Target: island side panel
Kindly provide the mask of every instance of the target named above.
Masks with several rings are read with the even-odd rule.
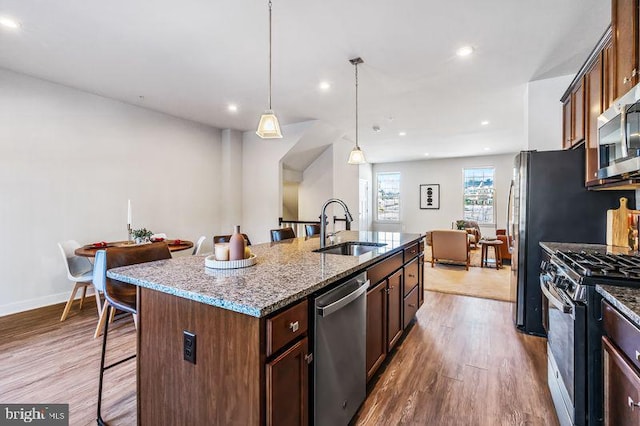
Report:
[[[260,354],[262,325],[260,319],[145,288],[139,288],[138,371],[138,425],[204,424],[215,425],[231,424],[258,425],[264,423],[264,406],[261,395],[261,384],[264,380],[263,363],[265,356]],[[196,335],[196,365],[183,359],[183,334],[185,330]]]

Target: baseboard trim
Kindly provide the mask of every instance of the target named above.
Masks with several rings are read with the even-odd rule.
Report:
[[[66,303],[70,295],[70,291],[54,294],[32,299],[1,305],[0,306],[0,317],[32,310],[62,303]],[[87,297],[89,296],[93,297],[94,293],[94,289],[93,286],[89,286],[87,290]],[[81,296],[81,292],[79,291],[76,296],[75,300],[79,300]]]

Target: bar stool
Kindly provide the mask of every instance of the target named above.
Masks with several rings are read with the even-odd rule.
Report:
[[[219,243],[226,243],[230,242],[231,235],[220,235],[216,236],[213,236],[213,242],[214,244]],[[249,238],[246,233],[241,233],[244,238],[247,244],[246,245],[250,247],[251,243]]]
[[[272,242],[276,242],[288,239],[296,238],[295,231],[290,227],[281,228],[275,229],[270,230],[271,240]]]
[[[307,237],[315,236],[320,234],[320,225],[318,224],[306,224],[305,227],[305,233]]]
[[[481,267],[489,267],[488,255],[488,251],[489,247],[493,247],[496,269],[502,269],[502,261],[501,250],[500,246],[504,243],[500,240],[483,240],[485,239],[479,241],[481,248]]]
[[[131,247],[114,247],[106,250],[106,269],[172,258],[167,243],[155,243]],[[107,301],[106,307],[105,318],[109,317],[113,308],[132,314],[137,325],[137,287],[129,284],[106,277],[104,294]],[[97,412],[97,425],[106,425],[106,422],[102,419],[101,412],[102,395],[104,372],[109,369],[137,357],[134,354],[109,365],[105,367],[105,360],[109,320],[104,322],[104,329],[100,367]]]

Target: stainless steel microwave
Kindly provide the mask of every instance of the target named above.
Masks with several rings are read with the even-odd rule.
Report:
[[[640,84],[638,84],[625,95],[617,99],[611,107],[598,117],[598,150],[599,162],[598,179],[604,179],[618,177],[628,177],[640,175]]]

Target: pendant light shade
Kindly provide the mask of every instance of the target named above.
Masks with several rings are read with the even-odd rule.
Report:
[[[366,163],[364,152],[360,148],[358,142],[358,64],[364,63],[360,56],[349,61],[355,68],[355,115],[356,119],[355,138],[355,146],[352,150],[349,156],[348,163],[349,164],[357,165]]]
[[[282,138],[282,135],[280,127],[279,122],[275,114],[272,110],[267,110],[261,115],[256,134],[260,137],[264,139]]]
[[[269,0],[268,4],[269,12],[269,50],[268,95],[268,109],[261,115],[256,134],[261,138],[265,139],[282,138],[282,135],[279,122],[271,106],[272,69],[272,2]]]
[[[350,153],[348,161],[349,164],[357,165],[366,163],[366,159],[365,158],[364,153],[360,148],[359,146],[355,146],[351,152]]]

